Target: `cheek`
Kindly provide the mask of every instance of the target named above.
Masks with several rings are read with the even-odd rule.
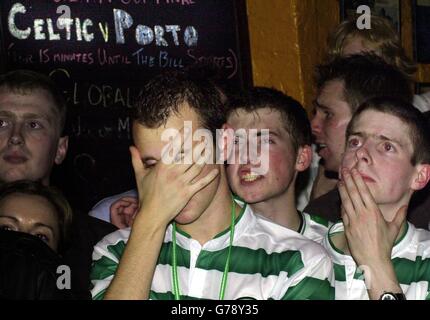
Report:
[[[344,118],[340,119],[335,119],[328,121],[327,122],[327,131],[333,135],[340,137],[345,135],[346,129],[350,119]]]
[[[380,177],[383,177],[386,182],[386,188],[391,190],[395,190],[399,188],[403,188],[404,186],[409,184],[413,173],[413,168],[414,167],[410,166],[409,170],[405,170],[405,167],[409,165],[405,163],[399,163],[395,164],[387,162],[382,162],[382,160],[378,170]]]
[[[237,164],[229,164],[225,166],[226,170],[227,176],[229,180],[233,180],[236,179],[239,173],[239,165]]]
[[[293,157],[291,156],[292,152],[286,155],[286,151],[273,151],[269,153],[269,171],[273,178],[278,181],[288,179],[289,181],[289,177],[295,169],[295,165]]]

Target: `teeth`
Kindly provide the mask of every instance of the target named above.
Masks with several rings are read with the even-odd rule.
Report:
[[[252,182],[257,180],[260,176],[261,175],[256,175],[251,173],[247,173],[249,174],[246,174],[241,177],[242,179],[243,180],[247,182]]]
[[[319,144],[319,145],[320,148],[324,148],[328,146],[325,144]]]

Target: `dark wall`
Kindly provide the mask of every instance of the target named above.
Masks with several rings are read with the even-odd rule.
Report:
[[[131,140],[128,110],[143,81],[166,69],[178,69],[195,64],[210,63],[216,66],[219,76],[229,86],[236,88],[251,84],[251,74],[245,5],[244,1],[190,0],[35,0],[1,0],[0,5],[1,67],[3,72],[24,67],[50,75],[63,90],[68,100],[68,132],[71,137],[68,158],[54,173],[54,184],[59,185],[74,204],[86,211],[101,198],[133,187],[134,181],[128,150]]]

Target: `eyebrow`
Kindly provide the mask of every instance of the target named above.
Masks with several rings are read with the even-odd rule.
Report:
[[[54,228],[52,226],[48,225],[47,225],[43,223],[37,222],[39,223],[35,223],[34,226],[37,227],[44,227],[49,229],[52,233],[53,235],[54,233]]]
[[[322,109],[328,111],[332,110],[329,107],[319,103],[317,100],[313,100],[313,105],[317,108]]]
[[[271,136],[280,137],[280,135],[277,131],[273,130],[270,130],[269,128],[269,135]],[[261,137],[262,133],[261,130],[257,133],[257,137]]]
[[[0,218],[7,218],[16,222],[20,222],[19,221],[16,217],[5,215],[0,215]]]
[[[23,114],[23,116],[24,120],[35,119],[43,119],[47,121],[51,124],[52,124],[52,118],[45,114],[27,113]],[[16,114],[13,113],[8,111],[3,110],[1,111],[0,112],[0,116],[5,116],[11,118],[17,118]]]
[[[54,235],[54,228],[52,226],[44,224],[45,223],[38,222],[33,225],[36,227],[44,227],[49,229]],[[0,218],[6,218],[12,220],[17,223],[19,223],[19,221],[16,217],[7,215],[0,215]]]
[[[402,147],[404,147],[405,144],[400,141],[396,139],[387,137],[383,135],[370,135],[360,132],[352,132],[352,133],[348,135],[348,139],[351,136],[368,137],[370,136],[378,138],[380,140],[386,141],[390,141],[395,143]]]

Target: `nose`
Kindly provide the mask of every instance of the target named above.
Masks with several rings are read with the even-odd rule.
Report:
[[[371,158],[369,151],[367,147],[364,145],[357,149],[356,153],[356,157],[358,161],[359,162],[363,162],[367,164],[371,164],[372,161]]]
[[[24,141],[22,134],[21,126],[19,125],[14,125],[9,138],[8,144],[11,145],[21,145],[25,142]]]

